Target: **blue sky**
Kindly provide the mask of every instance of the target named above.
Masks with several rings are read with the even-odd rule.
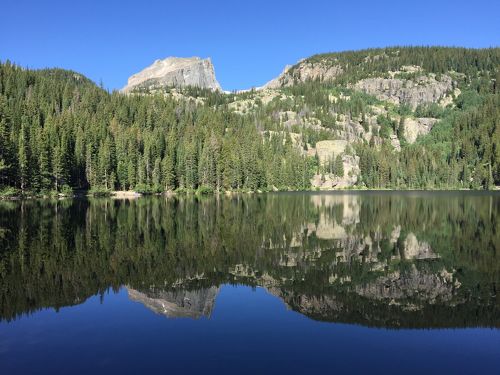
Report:
[[[58,67],[76,70],[97,82],[101,80],[108,89],[122,88],[130,75],[149,65],[156,59],[171,56],[192,56],[211,57],[214,63],[217,77],[224,89],[229,90],[259,86],[279,74],[285,65],[316,53],[396,45],[450,45],[472,47],[500,46],[500,0],[390,1],[315,1],[236,1],[128,1],[100,0],[48,1],[2,0],[0,7],[0,60],[9,60],[31,68]]]

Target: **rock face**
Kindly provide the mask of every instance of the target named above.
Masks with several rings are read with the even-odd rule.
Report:
[[[309,80],[317,80],[326,81],[334,79],[343,72],[342,68],[338,65],[333,65],[329,62],[326,61],[314,62],[304,60],[299,62],[297,65],[293,66],[288,65],[279,76],[270,81],[259,89],[273,89],[290,86],[298,82],[305,82]]]
[[[315,174],[311,180],[311,186],[326,190],[335,189],[340,189],[350,187],[356,184],[360,173],[359,162],[359,157],[355,155],[353,150],[347,151],[348,141],[344,140],[324,140],[316,143],[315,148],[309,149],[308,154],[311,156],[317,155],[321,166],[324,166],[334,159],[338,155],[340,155],[342,159],[344,172],[343,176],[336,176],[332,174]]]
[[[406,104],[415,109],[418,105],[428,103],[436,103],[441,99],[449,92],[453,89],[453,83],[452,78],[446,75],[442,75],[438,81],[434,75],[424,76],[416,77],[416,80],[405,80],[398,78],[369,78],[358,81],[354,86],[355,89],[377,97],[379,100],[386,100],[398,104]]]
[[[204,59],[197,57],[186,58],[170,57],[163,60],[157,60],[150,66],[130,77],[127,84],[121,91],[126,93],[136,88],[145,88],[149,89],[175,86],[173,87],[193,86],[215,90],[221,90],[220,85],[216,79],[213,65],[210,58]]]
[[[319,161],[322,165],[323,164],[327,163],[333,155],[338,155],[344,153],[348,144],[348,142],[344,140],[327,140],[323,141],[316,142],[316,154],[318,155]]]
[[[284,69],[281,74],[277,77],[271,80],[261,87],[258,89],[274,89],[282,87],[288,85],[293,84],[293,80],[292,76],[288,73],[289,71],[292,67],[292,65],[286,65]]]
[[[415,119],[407,118],[404,121],[404,136],[407,141],[411,144],[415,142],[418,136],[425,135],[429,133],[433,126],[438,120],[434,118],[419,118]]]
[[[145,293],[127,287],[129,298],[132,300],[141,303],[148,308],[153,311],[171,318],[178,317],[183,317],[197,319],[203,316],[210,317],[219,289],[218,287],[210,287],[210,288],[192,291],[178,290],[180,291],[149,291]]]

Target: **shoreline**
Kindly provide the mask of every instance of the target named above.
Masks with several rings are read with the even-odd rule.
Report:
[[[22,195],[0,196],[0,201],[49,200],[58,200],[82,198],[107,198],[120,200],[121,199],[136,199],[149,196],[163,196],[167,197],[180,196],[216,196],[223,195],[228,196],[244,194],[288,193],[334,193],[377,192],[453,192],[500,192],[500,186],[496,186],[495,188],[486,190],[482,189],[467,189],[463,188],[459,189],[446,188],[440,189],[402,189],[380,188],[375,189],[361,188],[339,189],[316,189],[294,190],[279,190],[235,191],[229,190],[225,191],[201,192],[194,190],[189,190],[169,191],[154,193],[148,193],[133,191],[121,191],[97,192],[95,193],[82,191],[69,195],[60,193],[56,195]]]

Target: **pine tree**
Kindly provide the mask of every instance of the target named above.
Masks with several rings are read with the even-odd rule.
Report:
[[[198,182],[198,176],[197,169],[198,171],[197,153],[197,149],[195,141],[190,141],[186,146],[184,162],[185,183],[187,188],[196,189]]]
[[[127,166],[127,179],[128,177],[127,184],[127,188],[129,189],[133,189],[136,185],[136,174],[137,168],[135,163],[133,159],[130,159]]]
[[[20,187],[23,192],[27,189],[29,185],[30,173],[29,146],[28,148],[29,143],[27,127],[25,123],[26,119],[24,117],[19,137],[18,149],[18,153],[19,175]]]
[[[126,161],[120,160],[117,163],[117,169],[116,167],[117,173],[117,181],[119,186],[121,190],[127,190],[128,186],[128,170]]]
[[[72,159],[71,157],[72,153],[70,149],[70,145],[67,137],[64,133],[54,150],[53,174],[54,178],[54,187],[57,192],[61,191],[62,187],[65,186],[69,187],[71,183],[70,179],[71,175]]]
[[[201,185],[217,189],[217,165],[219,161],[219,144],[216,136],[212,133],[208,139],[206,140],[200,156],[199,169],[199,178]]]
[[[91,144],[87,144],[86,148],[85,167],[85,174],[88,184],[91,188],[96,187],[97,187],[96,170],[97,169],[95,165],[94,159],[93,148]]]
[[[40,182],[40,189],[43,191],[47,191],[51,189],[52,182],[51,180],[50,147],[47,136],[44,131],[41,132],[40,149],[39,160]]]
[[[13,146],[10,140],[10,118],[5,97],[2,95],[0,95],[0,186],[5,185],[10,183],[12,178],[12,172],[14,161]]]
[[[114,173],[115,167],[115,161],[114,144],[112,138],[108,136],[101,144],[99,148],[98,156],[98,160],[99,174],[102,181],[103,186],[106,190],[110,189],[114,189],[115,178],[116,178]]]
[[[152,174],[152,179],[153,189],[156,191],[161,191],[162,189],[161,184],[162,186],[162,177],[161,164],[161,160],[158,156],[155,160],[153,169]]]

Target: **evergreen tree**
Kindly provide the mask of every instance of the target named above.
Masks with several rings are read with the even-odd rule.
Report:
[[[21,129],[19,136],[18,151],[19,177],[21,190],[24,191],[29,188],[30,174],[29,146],[27,126],[24,121],[23,121]],[[27,120],[24,116],[23,120]]]
[[[0,186],[2,185],[11,184],[13,179],[14,159],[13,150],[13,146],[10,139],[10,118],[5,97],[0,94]]]

